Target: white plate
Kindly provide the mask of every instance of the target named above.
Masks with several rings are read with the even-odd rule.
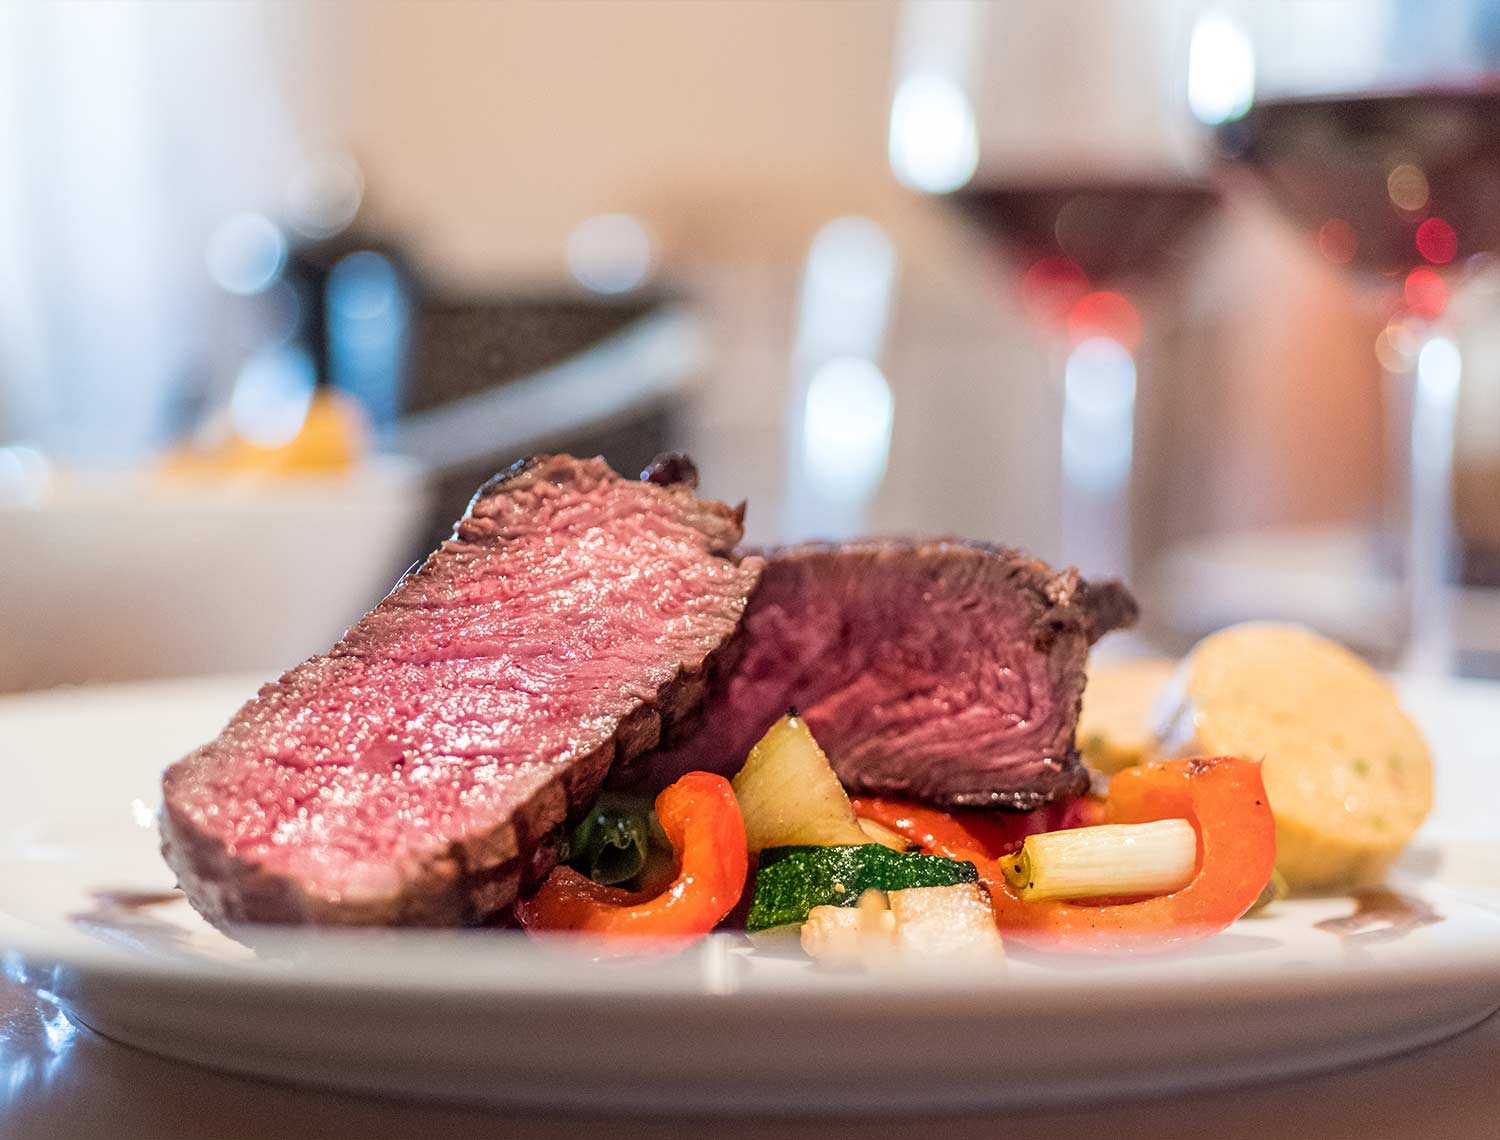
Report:
[[[173,879],[157,857],[153,815],[160,767],[214,732],[255,683],[244,678],[62,691],[0,700],[0,939],[9,973],[44,979],[79,1020],[116,1039],[184,1060],[276,1078],[447,1097],[631,1110],[833,1110],[1032,1103],[1230,1083],[1317,1070],[1403,1051],[1463,1031],[1500,1006],[1500,851],[1490,814],[1500,799],[1500,685],[1407,685],[1408,704],[1428,730],[1440,759],[1439,808],[1394,883],[1442,918],[1399,937],[1378,929],[1347,939],[1316,924],[1351,912],[1349,899],[1305,900],[1241,922],[1191,955],[1092,964],[1014,955],[1006,973],[838,977],[796,959],[760,954],[728,935],[656,964],[594,964],[573,953],[490,931],[297,935],[251,951],[210,929],[181,900],[133,908],[131,895],[169,890]]]

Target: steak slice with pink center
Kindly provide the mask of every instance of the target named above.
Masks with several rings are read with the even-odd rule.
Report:
[[[944,807],[990,807],[1023,811],[1083,793],[1089,785],[1074,742],[1089,645],[1105,633],[1135,621],[1136,603],[1119,583],[1086,584],[1074,570],[1058,571],[1018,551],[963,541],[859,540],[841,545],[810,544],[772,551],[744,619],[738,664],[717,680],[695,731],[630,768],[620,767],[611,780],[656,786],[693,767],[733,774],[761,734],[792,705],[799,709],[848,791],[913,799]]]
[[[551,868],[561,827],[592,801],[611,765],[649,749],[701,699],[720,652],[735,632],[763,563],[734,557],[744,510],[695,496],[690,464],[660,464],[642,481],[621,478],[599,459],[546,456],[519,464],[481,489],[455,534],[334,646],[263,687],[214,740],[171,767],[164,775],[163,852],[194,906],[213,922],[453,925],[490,921]]]

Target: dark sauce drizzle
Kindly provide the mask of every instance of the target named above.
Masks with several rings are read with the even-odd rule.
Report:
[[[1352,895],[1357,907],[1352,914],[1316,922],[1316,928],[1335,934],[1347,941],[1367,945],[1394,941],[1418,929],[1443,921],[1444,916],[1422,899],[1382,886],[1360,889]]]

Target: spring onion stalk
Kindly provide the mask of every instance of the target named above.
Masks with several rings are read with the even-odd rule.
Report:
[[[1192,880],[1196,870],[1197,836],[1192,824],[1182,818],[1139,824],[1093,826],[1027,836],[1020,852],[1002,862],[1004,877],[1022,901],[1164,894],[1177,890]]]

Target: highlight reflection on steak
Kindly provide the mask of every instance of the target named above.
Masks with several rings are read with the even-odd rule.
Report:
[[[1028,811],[1057,798],[1081,794],[1089,784],[1074,744],[1088,646],[1107,631],[1134,623],[1136,603],[1119,583],[1086,584],[1073,570],[1058,571],[1017,551],[952,540],[923,542],[871,540],[836,546],[813,544],[772,552],[743,622],[743,650],[734,669],[719,678],[694,731],[678,747],[643,758],[640,772],[619,771],[614,780],[659,784],[692,767],[734,773],[757,738],[792,704],[799,709],[850,792],[917,798],[940,806],[997,807]]]
[[[331,650],[288,671],[242,708],[219,737],[171,767],[164,776],[163,851],[194,906],[212,920],[362,924],[458,924],[492,919],[551,868],[562,823],[591,803],[612,763],[644,751],[700,699],[716,653],[734,634],[762,562],[732,555],[742,532],[742,510],[693,495],[689,464],[652,468],[648,482],[621,478],[602,461],[547,455],[518,465],[481,488],[454,534]]]

